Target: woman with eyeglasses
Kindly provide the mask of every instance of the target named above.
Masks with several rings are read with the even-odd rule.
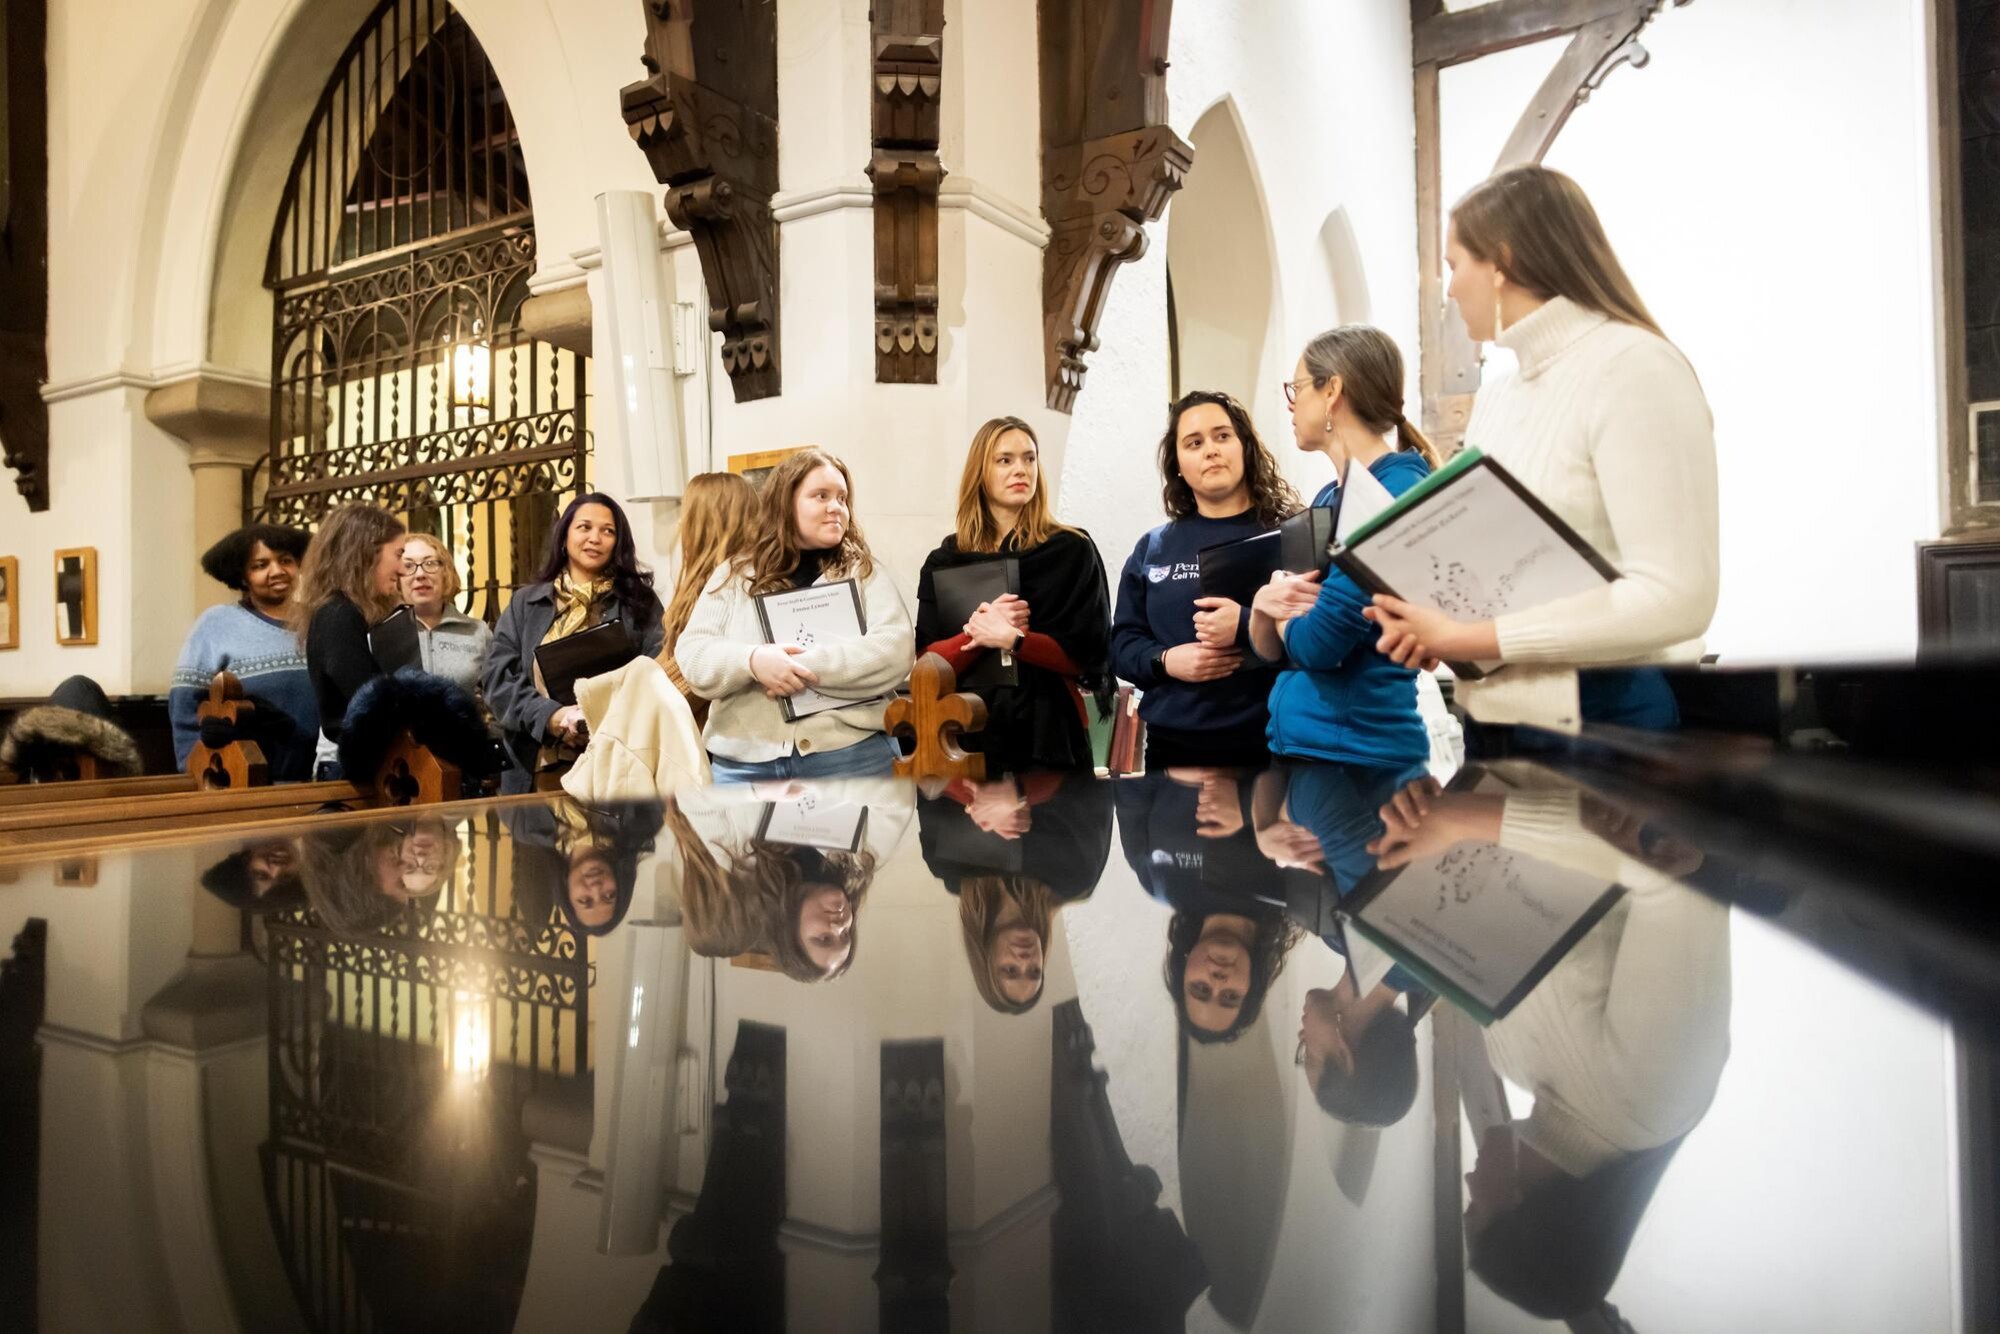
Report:
[[[1141,537],[1121,572],[1111,642],[1111,663],[1117,675],[1144,690],[1139,712],[1147,728],[1146,766],[1260,764],[1266,756],[1267,702],[1277,671],[1250,651],[1251,611],[1233,600],[1199,595],[1199,550],[1268,531],[1303,505],[1259,440],[1244,405],[1225,393],[1195,390],[1173,404],[1157,455],[1168,522]]]
[[[422,670],[451,681],[477,695],[483,662],[493,634],[483,621],[459,611],[454,603],[462,587],[453,554],[441,538],[427,534],[412,534],[406,541],[402,556],[400,585],[402,597],[418,620]]]

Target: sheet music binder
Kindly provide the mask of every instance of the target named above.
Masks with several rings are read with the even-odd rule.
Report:
[[[611,620],[537,647],[533,654],[548,698],[563,705],[575,704],[576,681],[616,670],[638,656],[639,647],[621,623]]]
[[[1203,548],[1197,553],[1199,587],[1202,596],[1231,598],[1247,608],[1258,590],[1280,569],[1300,574],[1325,567],[1337,511],[1331,507],[1310,507],[1282,521],[1276,529]]]
[[[1005,594],[1020,594],[1019,560],[1013,557],[1000,557],[992,560],[975,562],[936,570],[932,577],[941,615],[947,624],[963,626],[981,603],[991,602]],[[1020,671],[1012,653],[989,649],[973,662],[957,685],[962,690],[1018,685]]]
[[[406,605],[398,607],[369,629],[370,653],[384,674],[392,674],[403,668],[422,668],[422,655],[418,621],[412,609]]]
[[[861,637],[867,632],[866,616],[856,579],[847,579],[758,595],[754,599],[766,644],[798,643],[807,648],[818,642]],[[866,701],[839,698],[808,688],[778,701],[786,722],[795,723],[807,717]]]
[[[1486,620],[1578,593],[1621,577],[1615,567],[1494,459],[1469,446],[1329,551],[1334,564],[1366,591],[1433,607],[1459,620]],[[1452,662],[1453,674],[1466,679],[1482,678],[1501,664]]]

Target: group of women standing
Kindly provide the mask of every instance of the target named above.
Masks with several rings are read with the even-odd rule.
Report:
[[[426,666],[476,681],[507,743],[509,791],[576,757],[589,735],[582,709],[551,700],[534,671],[536,647],[612,620],[686,695],[718,780],[887,773],[899,749],[881,727],[881,698],[904,681],[917,652],[938,652],[963,675],[988,653],[1009,655],[1008,684],[981,687],[990,723],[978,738],[998,769],[1090,767],[1088,698],[1105,700],[1118,677],[1140,686],[1149,765],[1246,763],[1274,754],[1398,767],[1428,755],[1415,677],[1441,660],[1499,660],[1511,670],[1460,684],[1460,697],[1479,720],[1673,726],[1675,709],[1662,677],[1640,665],[1690,656],[1716,602],[1717,560],[1713,430],[1697,377],[1634,292],[1582,190],[1558,172],[1521,166],[1477,186],[1451,212],[1450,292],[1471,336],[1513,349],[1520,367],[1480,392],[1466,437],[1499,461],[1620,569],[1623,577],[1591,592],[1479,623],[1362,590],[1334,567],[1277,575],[1246,604],[1200,594],[1200,550],[1268,530],[1304,507],[1237,399],[1215,391],[1188,392],[1172,405],[1157,453],[1166,522],[1144,535],[1122,566],[1114,602],[1090,535],[1054,518],[1033,428],[1014,416],[989,420],[974,436],[962,473],[955,527],[921,567],[915,620],[862,533],[847,465],[819,448],[790,453],[757,490],[725,474],[694,478],[683,505],[678,576],[663,605],[613,498],[586,494],[567,506],[536,580],[516,592],[487,644],[474,621],[449,611],[450,553],[382,511],[357,505],[331,515],[312,544],[282,530],[250,529],[216,557],[244,602],[199,624],[176,685],[193,686],[222,663],[210,644],[228,624],[251,646],[237,657],[285,657],[274,628],[296,581],[289,617],[317,709],[318,771],[329,772],[348,701],[374,672],[368,625],[397,601],[425,601]],[[1435,451],[1404,414],[1404,358],[1380,330],[1348,324],[1310,340],[1285,386],[1296,449],[1325,455],[1333,473],[1312,503],[1334,508],[1351,464],[1365,467],[1391,496],[1407,491],[1437,466]],[[861,636],[813,644],[767,643],[757,609],[760,595],[852,579],[865,623]],[[946,570],[1003,557],[1018,561],[1018,590],[981,603],[962,623],[944,613],[937,585]],[[794,717],[783,701],[808,689],[842,702]]]

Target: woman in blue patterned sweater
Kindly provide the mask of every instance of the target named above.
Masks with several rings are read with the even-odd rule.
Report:
[[[312,537],[304,530],[258,523],[235,531],[217,542],[200,559],[205,572],[241,595],[236,602],[212,607],[199,616],[183,646],[170,686],[169,707],[177,764],[184,768],[200,733],[197,710],[216,671],[228,670],[241,680],[246,694],[259,704],[256,735],[274,782],[308,779],[319,728],[317,703],[298,641],[285,620],[300,561]]]

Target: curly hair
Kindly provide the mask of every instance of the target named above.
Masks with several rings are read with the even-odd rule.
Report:
[[[1226,1030],[1215,1032],[1198,1028],[1186,1014],[1184,986],[1188,959],[1210,914],[1177,910],[1168,926],[1168,949],[1163,968],[1163,977],[1183,1033],[1202,1043],[1233,1042],[1256,1021],[1269,987],[1282,971],[1289,952],[1304,936],[1304,930],[1281,913],[1252,912],[1244,914],[1257,923],[1257,933],[1250,953],[1251,979],[1236,1018]]]
[[[201,568],[213,579],[236,592],[246,592],[249,560],[256,545],[261,543],[274,552],[289,555],[296,560],[303,559],[312,541],[312,534],[305,530],[277,524],[259,523],[240,528],[215,542],[200,557]]]
[[[732,573],[749,576],[753,596],[784,590],[800,562],[795,497],[809,473],[822,466],[836,469],[848,489],[848,517],[840,546],[826,563],[828,578],[855,577],[866,580],[874,571],[872,554],[855,516],[853,482],[848,468],[837,456],[817,447],[806,447],[782,459],[764,481],[758,507],[755,537],[748,552],[735,558]]]
[[[1178,521],[1197,514],[1196,496],[1179,471],[1178,458],[1179,424],[1184,413],[1199,405],[1219,406],[1228,417],[1242,449],[1245,480],[1255,514],[1262,525],[1272,526],[1305,508],[1302,499],[1281,472],[1276,461],[1258,438],[1247,409],[1231,395],[1218,391],[1196,390],[1185,394],[1171,405],[1167,423],[1158,448],[1158,465],[1162,480],[1162,504],[1169,517]]]

